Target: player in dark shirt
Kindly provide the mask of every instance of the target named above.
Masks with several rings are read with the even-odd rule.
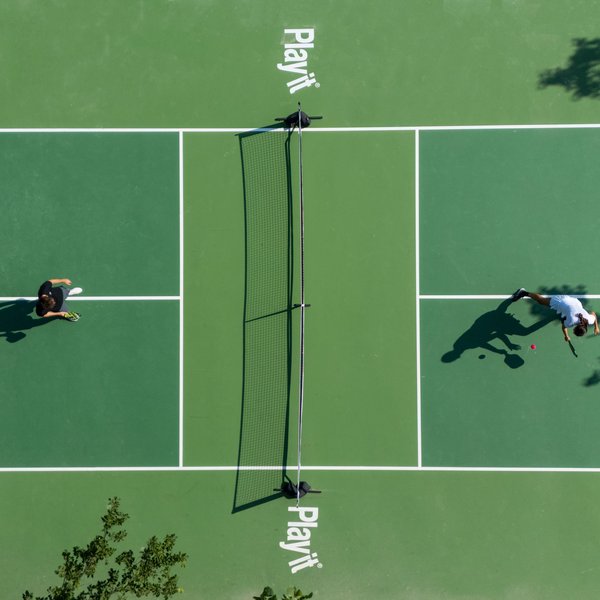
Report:
[[[82,288],[75,288],[71,290],[61,286],[57,287],[53,287],[54,284],[72,285],[71,280],[65,278],[61,279],[50,279],[44,282],[39,289],[38,294],[38,301],[36,305],[36,314],[41,317],[60,317],[67,318],[71,313],[66,308],[65,300],[70,293],[80,293]]]

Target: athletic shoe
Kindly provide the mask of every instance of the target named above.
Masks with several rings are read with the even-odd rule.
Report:
[[[83,291],[84,290],[80,287],[73,287],[75,288],[70,289],[69,294],[70,296],[75,295],[81,294]]]
[[[79,320],[81,315],[77,312],[71,311],[66,314],[64,318],[69,321],[74,322],[75,322]]]
[[[514,302],[528,295],[524,288],[519,288],[518,290],[514,292],[511,298],[511,301]]]

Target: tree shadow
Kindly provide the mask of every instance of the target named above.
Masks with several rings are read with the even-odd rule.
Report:
[[[546,311],[546,316],[527,328],[513,315],[505,311],[512,302],[510,298],[501,302],[497,308],[481,315],[474,322],[453,344],[453,349],[443,355],[441,361],[447,363],[453,362],[458,359],[468,350],[481,349],[504,357],[504,363],[510,368],[515,369],[523,366],[525,361],[520,355],[509,352],[520,350],[520,346],[512,343],[508,336],[526,336],[537,331],[552,321],[556,319],[555,315],[550,315]],[[506,347],[498,347],[490,343],[496,340],[500,342]]]
[[[9,343],[15,343],[24,339],[27,336],[25,332],[42,325],[52,319],[33,318],[31,315],[37,302],[21,299],[13,301],[5,302],[0,302],[0,337],[2,337]]]
[[[569,57],[567,66],[548,69],[540,73],[538,84],[539,88],[545,88],[551,86],[561,86],[571,93],[574,100],[578,100],[582,98],[600,98],[600,38],[574,38],[572,42],[574,49],[573,54]]]

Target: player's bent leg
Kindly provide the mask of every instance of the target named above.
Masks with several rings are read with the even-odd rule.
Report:
[[[548,298],[534,292],[528,292],[527,295],[539,304],[545,306],[549,306],[550,304],[550,298]]]

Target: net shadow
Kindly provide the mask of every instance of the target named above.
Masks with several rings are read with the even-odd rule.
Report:
[[[238,461],[233,507],[234,513],[280,497],[279,490],[286,477],[291,371],[292,257],[292,203],[290,153],[290,133],[277,124],[239,135],[244,197],[245,229],[245,288],[243,326],[243,379]],[[254,467],[270,467],[261,470]]]

